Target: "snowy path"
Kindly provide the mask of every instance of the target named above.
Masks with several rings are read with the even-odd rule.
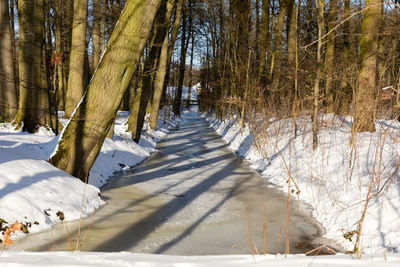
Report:
[[[269,253],[284,252],[284,244],[285,196],[275,189],[268,188],[266,181],[228,150],[222,140],[197,113],[186,113],[179,128],[171,133],[158,147],[159,152],[144,163],[119,177],[114,178],[103,190],[102,197],[108,204],[96,212],[93,217],[83,220],[80,238],[80,250],[85,251],[128,251],[144,253],[154,253],[184,255],[248,254],[249,248],[247,235],[248,227],[246,220],[246,206],[251,227],[251,240],[261,253],[262,245],[262,228],[264,217],[263,213],[266,206],[267,234],[267,249]],[[291,209],[290,232],[291,253],[298,253],[310,250],[313,243],[322,243],[319,238],[322,234],[314,219],[309,216],[310,212],[300,203],[294,202]],[[16,243],[11,250],[49,250],[55,241],[55,250],[70,250],[70,246],[65,224],[60,224],[52,231],[30,236]],[[74,249],[78,230],[78,221],[67,225],[70,235],[74,241]]]

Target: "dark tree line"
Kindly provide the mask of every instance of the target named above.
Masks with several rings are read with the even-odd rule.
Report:
[[[237,1],[212,0],[214,1],[202,1],[200,16],[203,30],[202,83],[201,106],[203,110],[212,110],[223,116],[228,116],[234,108],[240,121],[247,120],[255,113],[262,113],[266,116],[286,116],[295,117],[301,114],[312,114],[315,147],[318,130],[318,117],[321,112],[353,115],[355,120],[353,126],[353,132],[374,131],[374,120],[383,113],[398,117],[398,100],[400,57],[400,36],[396,30],[400,22],[400,6],[397,0],[386,2],[368,0],[359,2],[354,2],[347,0],[307,0],[301,1],[289,0]]]

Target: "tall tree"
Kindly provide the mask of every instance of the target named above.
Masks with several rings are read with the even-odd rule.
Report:
[[[320,84],[320,80],[322,64],[322,37],[324,34],[325,25],[324,27],[324,0],[314,0],[317,7],[317,18],[318,30],[317,53],[317,67],[316,74],[314,82],[313,95],[313,108],[312,123],[313,145],[314,150],[318,147],[318,118],[319,106]]]
[[[354,105],[355,110],[353,128],[353,132],[362,132],[367,131],[371,132],[375,131],[374,121],[375,107],[374,99],[376,83],[376,71],[379,36],[379,32],[381,20],[381,0],[365,0],[365,9],[362,23],[360,47],[359,58],[359,70],[357,80],[356,95]]]
[[[344,7],[343,11],[345,20],[343,27],[343,47],[340,58],[342,66],[346,69],[348,69],[349,64],[351,56],[351,52],[350,29],[350,23],[348,18],[350,17],[350,0],[344,0]],[[340,84],[341,91],[343,98],[341,102],[342,104],[342,109],[346,114],[351,97],[351,90],[349,82],[346,78],[342,78]]]
[[[93,14],[94,20],[93,20],[92,41],[92,45],[93,43],[92,50],[93,48],[92,55],[92,73],[98,65],[98,64],[100,60],[101,44],[100,35],[101,13],[101,9],[100,0],[93,0]]]
[[[181,114],[181,102],[184,78],[186,66],[186,57],[187,47],[186,43],[188,38],[186,35],[188,31],[186,21],[187,20],[186,13],[186,5],[184,5],[182,13],[181,43],[180,58],[180,62],[178,72],[178,83],[175,95],[173,106],[173,111],[175,115],[180,116]],[[191,0],[189,0],[189,7],[191,7]],[[189,31],[190,33],[190,28]]]
[[[159,111],[161,99],[168,70],[169,70],[168,63],[170,62],[172,53],[172,49],[169,49],[174,46],[176,39],[181,18],[181,14],[184,2],[184,0],[178,0],[176,4],[175,18],[172,27],[170,41],[168,35],[165,36],[161,49],[159,66],[155,77],[154,88],[154,92],[151,111],[150,116],[150,127],[154,130],[156,129]],[[168,1],[168,4],[171,4],[171,1]]]
[[[70,118],[70,117],[81,99],[86,86],[85,85],[85,64],[86,42],[86,30],[87,23],[86,23],[88,7],[88,0],[74,0],[72,34],[71,52],[69,62],[69,67],[68,88],[66,93],[65,112],[65,118]]]
[[[17,108],[17,103],[15,87],[14,81],[13,48],[13,37],[11,33],[9,9],[8,0],[0,2],[0,120],[10,121],[15,116]]]
[[[325,81],[325,95],[326,99],[327,113],[333,113],[333,105],[334,97],[333,93],[334,85],[334,81],[333,81],[335,69],[335,33],[334,29],[336,25],[337,19],[337,0],[330,0],[329,8],[328,29],[329,34],[327,42],[325,57],[326,83]]]
[[[170,16],[170,11],[172,10],[167,11],[167,0],[162,0],[161,5],[156,15],[156,19],[154,27],[154,37],[150,46],[149,53],[146,58],[144,64],[144,69],[140,86],[136,92],[134,104],[132,106],[130,115],[128,119],[128,129],[132,134],[133,140],[138,143],[140,139],[142,127],[143,127],[146,111],[150,98],[153,94],[154,79],[157,74],[157,70],[160,62],[160,56],[162,45],[169,28],[169,24],[166,18]]]
[[[234,41],[236,45],[236,48],[234,52],[235,63],[235,67],[237,95],[243,97],[245,93],[247,87],[246,86],[247,79],[246,78],[248,69],[247,68],[247,64],[249,59],[250,41],[250,18],[251,6],[249,0],[232,0],[232,4],[233,12],[235,20]]]
[[[65,109],[65,93],[66,89],[65,82],[65,54],[64,52],[65,44],[63,36],[64,27],[63,26],[63,14],[64,6],[63,0],[55,0],[54,6],[55,26],[55,32],[54,36],[55,40],[55,52],[53,55],[53,61],[55,68],[55,77],[54,81],[57,93],[57,107],[60,111]]]
[[[86,92],[74,115],[67,126],[63,129],[62,135],[55,152],[49,160],[53,165],[85,181],[90,169],[95,161],[106,136],[112,124],[123,96],[129,86],[134,72],[138,65],[140,57],[143,51],[151,30],[156,12],[162,0],[127,0],[124,9],[109,41],[105,52]]]
[[[31,133],[36,132],[39,126],[51,126],[54,130],[55,126],[53,124],[54,117],[50,109],[49,100],[49,93],[47,81],[46,50],[46,44],[44,26],[44,0],[18,0],[18,6],[19,28],[19,63],[20,93],[18,111],[14,122],[19,128],[23,123],[23,130]]]
[[[270,10],[270,0],[262,0],[262,9],[260,31],[259,46],[260,53],[259,54],[259,61],[258,76],[259,80],[263,80],[263,83],[265,83],[266,71],[266,53],[270,53],[269,49],[270,47],[270,34],[269,30]]]
[[[270,79],[274,87],[277,88],[279,84],[280,77],[281,71],[282,49],[282,36],[284,23],[284,19],[287,13],[287,0],[279,0],[279,5],[280,7],[275,28],[274,39],[273,44],[274,44],[271,67],[270,72]]]
[[[289,74],[290,74],[294,71],[295,67],[296,50],[297,40],[296,42],[297,34],[297,15],[296,4],[295,0],[289,0],[288,5],[288,28],[287,47]]]

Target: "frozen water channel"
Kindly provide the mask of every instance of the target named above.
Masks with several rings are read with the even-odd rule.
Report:
[[[172,131],[158,147],[158,152],[148,160],[129,171],[112,178],[107,186],[102,189],[102,198],[108,203],[92,216],[83,220],[79,240],[80,251],[130,251],[134,252],[182,255],[203,255],[246,254],[250,252],[249,239],[261,254],[263,238],[263,223],[265,217],[267,230],[265,246],[268,253],[284,252],[285,242],[285,195],[276,189],[269,187],[267,181],[250,168],[228,149],[223,141],[197,113],[186,113],[178,129]],[[311,216],[311,212],[302,203],[294,201],[291,205],[290,230],[290,253],[303,253],[312,249],[313,245],[321,243],[322,230]],[[29,236],[13,245],[12,250],[69,250],[76,247],[79,221],[58,225],[51,231]],[[248,220],[251,227],[251,235],[248,231]],[[264,206],[267,213],[264,217]]]

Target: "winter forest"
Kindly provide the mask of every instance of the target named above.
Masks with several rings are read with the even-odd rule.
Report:
[[[0,231],[0,263],[21,264],[23,258],[36,258],[41,265],[58,266],[61,257],[68,257],[65,264],[88,264],[95,259],[107,266],[120,256],[104,254],[80,254],[80,260],[71,254],[48,254],[52,251],[132,252],[121,257],[126,264],[141,261],[153,265],[195,264],[197,259],[175,257],[153,259],[150,253],[180,255],[232,255],[219,258],[220,266],[246,266],[258,262],[304,266],[310,263],[305,256],[325,254],[332,267],[339,258],[347,265],[357,264],[353,257],[368,265],[376,257],[381,265],[399,264],[400,226],[400,0],[371,0],[361,1],[339,0],[0,0]],[[217,265],[216,258],[205,258],[196,266]],[[118,232],[114,227],[130,216],[136,218],[122,224]],[[297,254],[286,261],[279,254]],[[127,236],[136,236],[131,243],[122,241]],[[100,230],[107,227],[109,235],[105,237]],[[237,253],[251,256],[238,259]],[[206,235],[211,243],[201,243]]]

